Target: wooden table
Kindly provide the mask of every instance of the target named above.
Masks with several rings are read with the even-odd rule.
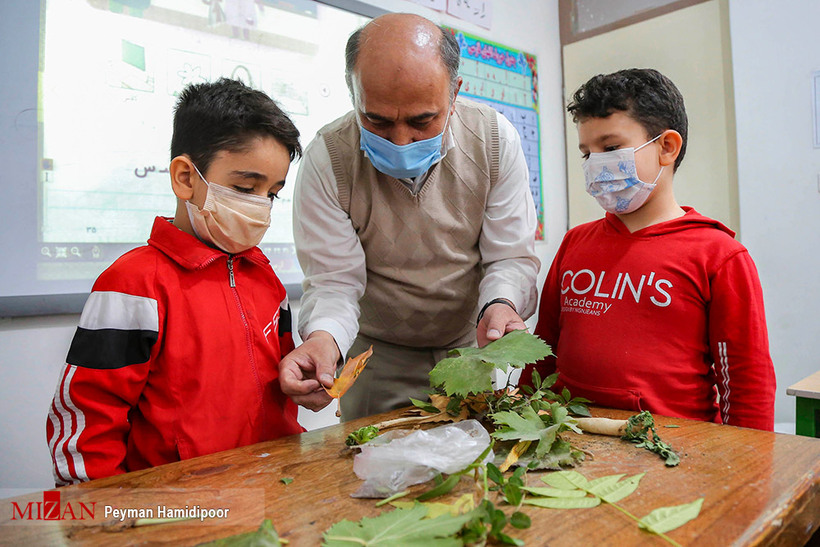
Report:
[[[264,518],[270,518],[281,536],[297,547],[320,545],[323,532],[340,519],[356,520],[391,509],[375,506],[375,501],[349,497],[362,483],[352,472],[353,457],[343,449],[346,434],[359,427],[400,414],[396,411],[273,441],[60,489],[64,521],[11,520],[14,509],[31,508],[33,518],[44,493],[0,501],[0,543],[19,545],[95,544],[101,545],[167,542],[184,546],[256,529]],[[666,468],[658,456],[618,439],[591,435],[573,436],[572,442],[595,455],[577,468],[589,479],[616,473],[636,474],[646,472],[637,491],[619,503],[635,515],[643,516],[656,508],[705,499],[698,518],[667,534],[682,545],[803,545],[820,526],[820,440],[671,418],[656,417],[662,438],[683,456],[679,467]],[[610,506],[603,505],[592,509],[556,510],[525,506],[534,523],[530,529],[510,531],[529,545],[663,545],[663,540],[639,530],[635,523]],[[162,503],[230,508],[230,517],[217,523],[186,521],[109,532],[103,531],[103,506],[135,507],[136,502],[148,507]],[[71,520],[65,508],[71,504],[76,517],[80,511],[79,501],[96,502],[95,519]],[[626,418],[627,412],[593,408],[593,415]],[[463,478],[452,497],[473,490],[469,480]],[[526,482],[541,485],[539,473],[529,472]],[[281,478],[293,478],[286,486]]]
[[[796,434],[811,437],[820,437],[820,370],[812,375],[787,388],[787,394],[796,396],[796,426],[795,430]]]

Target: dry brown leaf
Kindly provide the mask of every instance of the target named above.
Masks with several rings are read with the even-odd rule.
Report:
[[[364,368],[368,360],[372,356],[373,350],[372,345],[368,350],[355,357],[349,359],[344,366],[340,375],[335,379],[331,388],[324,388],[329,395],[334,398],[339,398],[353,385],[357,378]]]
[[[506,472],[512,465],[516,463],[524,452],[528,449],[532,442],[533,441],[520,441],[513,446],[504,462],[499,467],[499,471]]]

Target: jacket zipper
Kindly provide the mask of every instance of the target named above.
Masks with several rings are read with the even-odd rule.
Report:
[[[235,288],[235,281],[233,264],[234,256],[229,256],[227,263],[229,272],[229,284],[231,288]],[[243,318],[244,321],[244,315]]]
[[[229,274],[229,284],[232,290],[240,315],[245,332],[246,346],[249,361],[257,386],[260,402],[260,406],[264,411],[264,398],[262,386],[255,361],[253,357],[253,352],[250,328],[237,290],[236,289],[233,264],[234,256],[229,256],[227,262]],[[263,411],[262,414],[262,432],[266,431],[266,419]]]

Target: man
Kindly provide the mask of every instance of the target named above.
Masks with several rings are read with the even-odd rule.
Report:
[[[342,419],[348,420],[408,405],[408,397],[425,398],[429,371],[451,348],[485,344],[513,330],[526,328],[523,321],[534,312],[537,294],[535,283],[540,262],[534,254],[535,208],[528,188],[526,163],[516,131],[506,119],[487,106],[456,99],[462,82],[458,75],[459,47],[452,35],[420,16],[392,13],[375,19],[351,36],[346,47],[346,77],[355,109],[322,129],[306,151],[298,175],[294,199],[294,237],[305,280],[298,325],[304,343],[280,364],[282,389],[297,403],[317,411],[331,401],[320,385],[330,386],[337,362],[344,354],[357,355],[373,344],[374,355],[352,389],[341,400]]]

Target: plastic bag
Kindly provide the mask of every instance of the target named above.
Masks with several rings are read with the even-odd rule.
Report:
[[[354,473],[365,482],[352,496],[358,498],[385,498],[404,490],[409,486],[429,481],[439,472],[449,474],[462,470],[475,461],[490,443],[489,434],[479,422],[471,419],[426,430],[406,431],[390,431],[361,446],[361,453],[354,457]],[[493,455],[491,450],[484,461],[492,461]]]

